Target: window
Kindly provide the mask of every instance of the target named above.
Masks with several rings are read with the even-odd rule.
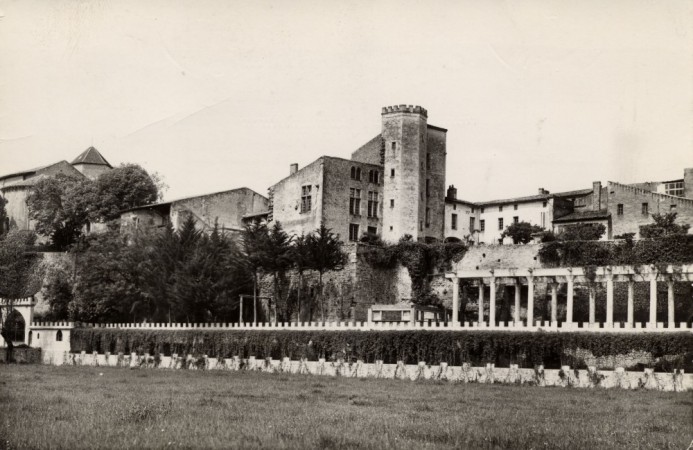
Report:
[[[426,197],[430,197],[430,179],[426,179]]]
[[[457,230],[457,214],[452,214],[451,217],[451,229],[453,230]]]
[[[312,189],[312,185],[306,185],[302,187],[301,198],[301,207],[300,212],[305,213],[310,211],[312,207],[311,193]]]
[[[672,211],[676,211],[677,207],[677,205],[676,204],[672,204],[671,206],[670,204],[670,210]]]
[[[501,206],[503,205],[499,206],[498,211],[501,212],[503,211],[503,206]]]
[[[355,215],[360,215],[360,197],[361,191],[360,189],[350,188],[350,203],[349,210],[350,214]]]
[[[430,153],[427,153],[426,158],[426,167],[427,169],[431,169],[431,157]]]
[[[370,170],[369,173],[369,182],[371,183],[378,184],[379,180],[379,171],[375,170]]]
[[[425,224],[427,228],[430,226],[430,208],[426,208],[425,213]]]
[[[498,228],[499,230],[503,230],[503,218],[498,218]]]
[[[471,209],[471,213],[474,213],[475,212],[475,208],[473,206]]]
[[[63,335],[61,330],[58,330],[56,334],[56,341],[62,341],[63,339]]]
[[[395,205],[395,201],[396,200],[392,199],[390,201],[390,207],[394,207]]]
[[[518,205],[516,204],[513,205],[514,209],[514,210],[518,210]]]
[[[393,155],[396,150],[396,142],[393,141],[391,144],[391,149],[393,153]]]
[[[480,213],[482,213],[483,214],[485,210],[485,208],[483,207],[480,208]]]
[[[349,240],[352,241],[357,241],[358,239],[359,229],[359,225],[357,224],[349,224]]]
[[[617,215],[621,216],[622,214],[623,216],[623,204],[617,204]]]
[[[485,231],[485,220],[481,219],[483,220],[480,220],[480,231],[483,232]]]
[[[513,218],[513,222],[514,224],[518,224],[519,222],[519,216],[514,216]]]
[[[369,235],[373,236],[377,235],[377,227],[368,226],[367,229],[368,236]]]
[[[420,221],[419,228],[420,231],[423,231],[423,221]]]
[[[395,169],[391,169],[391,177],[394,177],[395,175]]]
[[[361,169],[357,167],[351,167],[351,179],[359,181],[361,180]]]
[[[542,207],[543,206],[545,209],[547,206],[547,201],[543,201]]]
[[[641,210],[642,215],[648,215],[648,203],[642,203]]]
[[[684,181],[677,181],[675,182],[671,182],[665,183],[665,193],[669,195],[678,196],[684,196]]]
[[[453,204],[453,210],[456,210],[456,204]]]
[[[475,226],[475,219],[474,217],[470,217],[469,222],[469,228],[470,232],[474,232]]]
[[[377,217],[378,203],[378,193],[369,191],[368,194],[368,217],[372,217],[373,218]]]

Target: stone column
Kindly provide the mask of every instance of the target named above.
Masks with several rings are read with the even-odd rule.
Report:
[[[240,296],[239,308],[239,315],[238,324],[240,327],[242,323],[243,309],[243,296]]]
[[[607,326],[613,326],[613,315],[614,307],[613,309],[614,298],[614,294],[613,275],[610,273],[607,274],[606,289],[606,294],[607,298],[606,303],[606,322]]]
[[[521,296],[521,286],[520,279],[516,277],[515,282],[515,290],[514,295],[515,293],[514,301],[515,299],[514,321],[519,324],[520,320],[520,316]]]
[[[483,312],[484,290],[484,286],[483,279],[479,279],[479,288],[478,309],[478,322],[480,326],[483,322],[484,324]]]
[[[492,276],[490,282],[490,289],[489,312],[489,326],[496,326],[495,318],[496,306],[496,291],[495,278],[496,277]]]
[[[649,326],[654,328],[656,327],[657,311],[657,284],[656,275],[657,274],[653,273],[650,278],[650,309]]]
[[[453,284],[453,289],[452,310],[452,326],[456,328],[459,324],[459,278],[455,277],[452,278]]]
[[[527,312],[527,322],[528,326],[534,326],[533,319],[534,295],[534,283],[533,276],[530,272],[530,274],[527,278],[528,282],[528,289]]]
[[[570,273],[567,277],[567,308],[566,323],[573,323],[573,310],[574,288],[574,276]]]
[[[628,289],[627,312],[627,322],[632,328],[634,325],[634,282],[632,279],[628,281]]]
[[[551,322],[553,323],[557,322],[557,290],[558,284],[556,283],[552,283],[551,286]]]
[[[590,286],[589,291],[589,324],[591,325],[595,323],[596,321],[596,310],[595,299],[596,293],[594,288]]]
[[[675,324],[674,309],[674,284],[673,280],[668,280],[667,284],[668,298],[668,328],[674,328]]]

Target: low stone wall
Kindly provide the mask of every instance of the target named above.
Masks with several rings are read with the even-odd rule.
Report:
[[[679,370],[672,373],[656,373],[651,369],[646,369],[642,372],[633,372],[618,368],[612,371],[598,371],[593,366],[583,371],[564,366],[560,369],[544,369],[542,365],[534,369],[520,368],[514,364],[507,368],[496,368],[492,363],[483,367],[473,367],[467,363],[460,366],[450,366],[445,363],[430,365],[420,361],[418,365],[408,365],[401,362],[394,364],[383,364],[381,360],[374,363],[334,361],[329,362],[324,359],[316,361],[282,359],[278,360],[258,360],[253,357],[242,359],[238,357],[220,359],[203,356],[196,358],[191,355],[153,356],[148,354],[138,355],[84,353],[78,354],[65,352],[59,359],[54,357],[48,363],[80,366],[117,367],[136,369],[167,369],[249,371],[347,377],[354,378],[377,378],[407,380],[428,380],[444,382],[501,384],[593,388],[649,389],[680,392],[693,389],[693,375]]]

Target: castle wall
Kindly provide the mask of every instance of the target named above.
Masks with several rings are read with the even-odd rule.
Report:
[[[444,238],[453,237],[463,240],[467,236],[473,236],[473,231],[470,227],[470,218],[474,218],[474,228],[478,229],[479,224],[478,213],[478,208],[475,208],[468,204],[451,201],[445,202],[444,209]],[[453,230],[453,215],[457,216],[457,221],[456,228]]]
[[[243,227],[242,216],[267,211],[268,205],[268,199],[247,188],[239,189],[190,198],[172,202],[171,207],[171,221],[177,230],[187,218],[187,214],[192,213],[199,226],[206,230],[213,228],[216,220],[221,230],[241,231]]]
[[[381,135],[379,134],[351,154],[351,160],[376,165],[382,165],[384,156],[383,152],[384,150],[384,143]]]
[[[485,230],[479,234],[479,242],[490,244],[497,244],[503,232],[507,226],[513,223],[514,217],[518,217],[518,221],[524,221],[541,227],[549,230],[552,228],[553,212],[553,199],[550,199],[527,202],[508,203],[484,205],[482,213],[480,210],[479,221],[485,220]],[[499,225],[499,219],[503,218],[503,224],[501,228]]]
[[[271,187],[271,220],[280,222],[287,233],[296,235],[305,234],[319,227],[323,212],[323,198],[325,191],[323,184],[324,157],[322,157],[288,177],[280,181]],[[311,205],[309,210],[301,211],[302,199],[302,186],[311,186]]]
[[[693,199],[689,199],[653,193],[618,183],[609,182],[606,206],[611,215],[612,231],[612,236],[631,232],[636,234],[637,239],[639,235],[639,226],[653,223],[651,215],[656,213],[660,214],[672,212],[677,212],[677,223],[683,224],[685,223],[693,225]],[[647,204],[647,215],[642,212],[643,204]],[[619,214],[619,205],[623,205],[623,214]]]
[[[446,168],[446,131],[428,126],[427,132],[427,142],[426,151],[423,155],[425,176],[423,192],[425,204],[424,217],[424,236],[430,238],[440,240],[444,239],[445,219],[445,190],[446,186],[445,182]],[[428,188],[425,181],[428,180]]]

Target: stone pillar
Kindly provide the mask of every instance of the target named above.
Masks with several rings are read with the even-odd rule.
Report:
[[[634,325],[634,281],[629,279],[628,284],[628,288],[627,311],[627,322],[632,328]]]
[[[242,323],[243,309],[243,296],[240,296],[239,307],[239,315],[238,324],[240,327]]]
[[[590,286],[589,291],[589,324],[591,325],[595,323],[596,321],[596,310],[595,299],[596,293],[594,288]]]
[[[372,308],[369,307],[368,311],[367,309],[367,324],[370,326],[372,324],[373,320],[373,313]]]
[[[668,328],[674,328],[675,324],[674,309],[674,284],[673,280],[668,280],[667,284],[668,300]]]
[[[452,326],[456,328],[459,324],[459,278],[455,277],[452,278],[453,284],[453,289],[452,310]]]
[[[489,312],[489,326],[496,326],[495,318],[496,306],[496,291],[495,278],[496,277],[492,276],[490,282],[490,289]]]
[[[479,279],[479,288],[478,309],[478,322],[480,325],[484,323],[483,312],[484,290],[484,286],[483,279]]]
[[[417,311],[415,307],[412,307],[410,311],[410,325],[411,327],[415,327],[417,319]]]
[[[551,286],[551,322],[553,323],[557,322],[557,290],[558,284],[556,283],[552,283]]]
[[[613,326],[613,314],[614,310],[613,306],[614,302],[614,291],[613,276],[610,272],[608,275],[607,273],[606,290],[606,297],[607,295],[606,304],[606,322],[607,326]]]
[[[657,287],[656,274],[652,274],[650,280],[650,306],[649,327],[656,328],[657,310]]]
[[[574,277],[571,273],[567,277],[567,308],[566,323],[573,323],[573,310],[574,288]]]
[[[521,294],[521,286],[520,279],[516,277],[515,282],[515,300],[514,321],[518,324],[520,321],[520,316]]]
[[[528,289],[527,312],[527,322],[528,326],[534,326],[533,319],[534,295],[534,284],[533,275],[531,274],[527,277],[528,283]]]

